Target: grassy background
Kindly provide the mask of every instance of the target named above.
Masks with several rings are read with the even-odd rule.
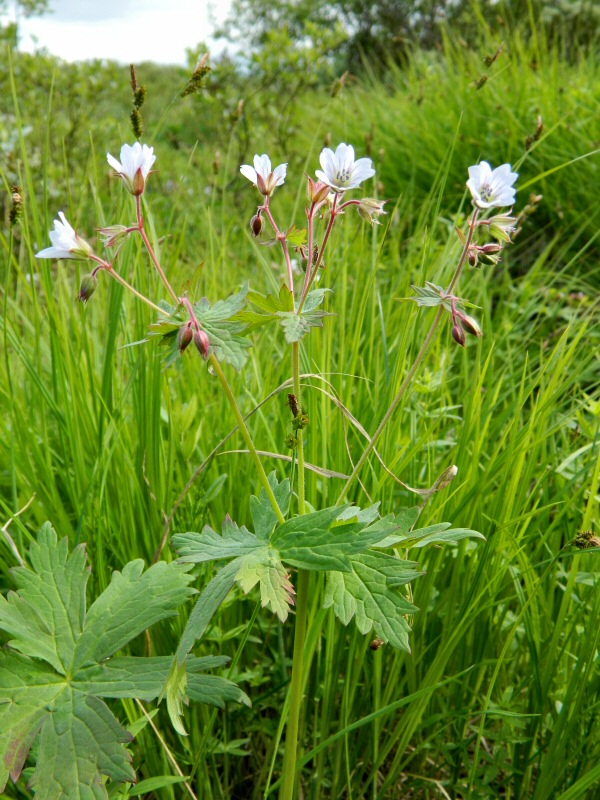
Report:
[[[443,520],[482,531],[488,542],[428,551],[420,560],[426,574],[414,584],[415,615],[411,655],[379,649],[320,609],[322,579],[314,578],[303,733],[305,798],[596,798],[600,790],[598,553],[574,553],[568,544],[579,531],[598,527],[600,396],[598,390],[598,216],[600,79],[593,53],[572,64],[534,38],[511,37],[502,56],[488,69],[482,59],[498,47],[498,34],[482,28],[482,51],[468,52],[450,37],[443,55],[416,54],[405,70],[349,86],[333,99],[325,93],[302,96],[279,127],[269,125],[265,98],[248,95],[242,117],[195,96],[166,107],[185,77],[178,71],[138,70],[149,91],[145,125],[158,156],[145,211],[176,289],[198,277],[198,297],[222,298],[248,280],[254,289],[278,289],[283,271],[278,252],[252,242],[248,226],[257,198],[237,170],[256,151],[290,163],[288,182],[274,196],[274,211],[282,224],[303,222],[304,170],[313,172],[327,134],[373,156],[381,186],[367,189],[391,200],[384,226],[373,230],[349,213],[336,230],[322,285],[332,286],[325,328],[312,333],[302,352],[309,413],[307,461],[347,474],[361,451],[361,440],[329,395],[339,398],[371,432],[388,407],[429,326],[431,313],[403,301],[413,283],[447,283],[459,251],[454,229],[469,213],[464,190],[467,167],[481,158],[519,166],[519,211],[533,192],[544,196],[499,267],[466,272],[458,291],[479,306],[485,336],[462,351],[444,326],[412,391],[378,447],[388,466],[410,486],[427,487],[451,463],[459,467],[458,479],[424,509],[424,524]],[[163,533],[164,519],[199,464],[235,423],[207,367],[191,354],[165,373],[154,347],[123,347],[144,337],[152,313],[104,277],[88,307],[75,304],[80,265],[34,260],[59,209],[92,242],[96,225],[134,220],[132,200],[109,175],[104,155],[130,140],[127,71],[112,66],[68,68],[22,56],[3,74],[2,133],[6,157],[0,169],[5,186],[21,184],[26,209],[19,228],[1,228],[2,263],[0,397],[0,499],[4,520],[36,496],[9,530],[23,550],[46,518],[73,543],[88,542],[94,593],[106,587],[112,571],[135,557],[152,558]],[[281,759],[278,735],[287,690],[293,625],[283,626],[238,592],[228,598],[200,651],[236,657],[232,674],[251,696],[254,708],[214,713],[202,707],[189,708],[186,740],[174,735],[163,707],[153,721],[200,798],[257,798],[277,780]],[[200,530],[205,522],[218,526],[226,513],[248,524],[248,494],[258,491],[252,465],[244,454],[218,456],[194,484],[175,516],[173,531]],[[291,376],[290,356],[280,335],[257,331],[250,361],[241,376],[227,371],[246,414]],[[290,413],[280,392],[251,418],[257,447],[282,453]],[[379,498],[386,512],[415,503],[372,459],[354,499]],[[139,779],[173,772],[164,746],[148,726],[131,746]],[[121,269],[151,297],[163,294],[138,241],[131,241],[121,256]],[[156,627],[136,652],[173,653],[185,621],[180,619]],[[317,507],[333,503],[342,483],[310,473],[307,498]],[[13,555],[0,537],[0,586],[9,589]],[[142,716],[139,707],[125,701],[116,713],[130,723]],[[184,797],[181,785],[156,791],[156,798]],[[526,150],[540,114],[545,125],[541,138]],[[23,779],[6,797],[29,797]],[[266,466],[287,475],[286,465],[272,459]],[[201,569],[198,586],[206,585],[211,569]],[[276,118],[278,97],[267,99]]]

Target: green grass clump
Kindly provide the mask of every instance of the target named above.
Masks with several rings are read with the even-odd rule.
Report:
[[[460,249],[453,230],[469,212],[464,186],[468,166],[481,159],[519,166],[518,213],[532,193],[544,195],[499,267],[467,271],[458,291],[478,306],[485,337],[462,351],[443,327],[414,386],[377,447],[386,465],[410,487],[429,487],[446,467],[456,463],[459,477],[425,508],[423,525],[442,519],[483,532],[488,542],[430,551],[419,564],[426,574],[414,584],[413,654],[369,648],[369,642],[322,610],[323,579],[314,579],[308,632],[302,764],[305,798],[489,798],[594,800],[600,781],[599,688],[600,599],[596,552],[575,551],[570,543],[581,530],[598,529],[600,394],[598,384],[598,159],[600,83],[593,53],[570,65],[535,41],[511,40],[479,89],[483,57],[498,37],[486,32],[481,53],[465,52],[451,39],[443,56],[416,54],[406,69],[331,97],[306,97],[295,110],[287,153],[278,141],[242,136],[235,124],[194,145],[189,125],[177,150],[158,134],[156,173],[149,181],[146,217],[160,244],[163,265],[179,291],[192,282],[213,302],[249,280],[254,289],[278,291],[279,254],[252,241],[248,227],[256,198],[237,171],[247,148],[290,163],[288,183],[275,194],[274,204],[283,219],[303,223],[302,169],[314,173],[325,135],[354,144],[359,157],[370,148],[390,213],[381,228],[371,229],[350,213],[336,232],[324,279],[334,290],[325,303],[332,316],[306,340],[301,368],[308,411],[307,461],[348,474],[365,441],[335,400],[342,402],[371,434],[384,414],[424,338],[432,313],[404,301],[414,284],[447,282]],[[87,307],[74,302],[81,275],[77,263],[34,260],[59,209],[92,241],[97,223],[131,222],[130,200],[108,176],[104,153],[131,139],[121,107],[67,135],[55,130],[53,109],[61,106],[61,92],[47,100],[48,114],[27,134],[33,101],[21,78],[14,83],[18,133],[1,174],[6,187],[21,185],[25,211],[18,227],[2,229],[0,409],[0,499],[5,520],[36,497],[8,529],[22,551],[46,518],[73,543],[88,542],[94,593],[107,587],[112,570],[137,557],[152,560],[172,508],[195,470],[236,423],[213,376],[190,353],[166,373],[153,345],[125,347],[144,338],[153,313],[104,277]],[[168,747],[200,798],[259,798],[279,766],[278,738],[288,685],[291,630],[258,609],[258,596],[234,596],[223,605],[208,636],[210,651],[236,657],[231,674],[252,698],[253,708],[215,713],[198,706],[186,711],[187,740],[174,735],[163,707],[148,725],[131,746],[139,779],[173,773]],[[194,483],[177,510],[171,531],[200,530],[206,522],[218,527],[226,513],[248,524],[248,496],[258,489],[252,464],[242,452],[218,455]],[[291,375],[282,338],[258,330],[249,363],[241,375],[227,372],[243,412],[250,413]],[[284,453],[289,414],[283,392],[270,397],[250,419],[259,449]],[[415,503],[415,497],[371,459],[353,499],[379,498],[386,513]],[[153,298],[163,295],[139,242],[132,241],[120,257],[129,279]],[[174,652],[186,620],[176,619],[137,645],[162,655]],[[334,503],[343,483],[309,472],[306,497],[318,508]],[[9,588],[13,553],[0,536],[0,585]],[[116,713],[131,724],[140,718],[139,708],[127,700]],[[540,114],[545,129],[527,151],[525,141],[534,131]],[[289,475],[286,463],[265,459],[267,468]],[[223,152],[218,173],[211,170],[216,145]],[[180,797],[179,788],[164,788],[156,797]],[[203,567],[198,582],[203,587],[213,573]],[[7,797],[27,797],[23,783]],[[236,434],[225,449],[245,447]]]

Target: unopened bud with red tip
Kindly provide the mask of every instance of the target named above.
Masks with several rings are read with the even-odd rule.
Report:
[[[251,222],[251,226],[252,236],[256,237],[260,236],[264,226],[264,220],[260,214],[257,214],[252,217]]]
[[[208,359],[210,348],[210,341],[208,336],[204,330],[200,329],[196,329],[194,333],[194,343],[198,351],[204,360]]]
[[[472,267],[476,267],[478,263],[478,254],[476,249],[470,248],[468,254],[468,261],[470,266]]]
[[[327,199],[328,195],[331,190],[327,184],[314,180],[309,176],[307,176],[308,180],[308,187],[307,185],[308,197],[313,204],[317,204],[322,202]]]
[[[464,330],[457,324],[454,324],[451,332],[454,339],[457,343],[463,347],[465,347],[466,342],[466,338]]]
[[[83,276],[77,298],[80,302],[87,303],[97,288],[98,280],[95,274],[91,273]]]
[[[178,349],[182,354],[191,342],[193,338],[193,332],[192,327],[190,322],[183,325],[179,330],[178,335]]]
[[[459,321],[461,326],[466,332],[479,338],[483,335],[482,329],[476,319],[468,315],[465,315],[460,317]]]
[[[489,243],[478,248],[480,252],[486,255],[496,254],[502,251],[503,247],[500,243]]]

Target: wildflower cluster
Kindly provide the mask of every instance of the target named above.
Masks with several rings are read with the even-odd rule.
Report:
[[[314,571],[325,573],[324,603],[345,625],[354,619],[361,633],[375,633],[374,649],[386,642],[408,651],[409,617],[416,610],[400,588],[419,576],[415,563],[399,559],[395,553],[385,551],[399,544],[402,548],[483,536],[475,531],[449,528],[448,522],[414,531],[422,506],[381,517],[377,503],[362,510],[345,502],[346,496],[401,401],[426,354],[446,311],[451,318],[453,339],[464,347],[467,334],[482,337],[480,324],[464,310],[471,305],[454,292],[466,264],[495,263],[514,232],[517,221],[508,213],[486,216],[492,208],[506,209],[514,204],[516,175],[508,163],[494,170],[486,162],[470,167],[467,184],[474,206],[467,232],[458,231],[463,249],[447,288],[430,283],[415,288],[417,304],[439,308],[421,349],[390,406],[348,476],[305,463],[304,441],[310,418],[300,378],[301,341],[330,314],[322,308],[329,289],[313,287],[324,267],[334,225],[353,208],[369,224],[378,225],[387,201],[372,197],[355,198],[350,194],[376,174],[370,158],[356,158],[353,146],[345,143],[321,150],[320,168],[307,178],[306,229],[278,224],[272,205],[275,190],[287,182],[287,162],[273,168],[269,154],[255,155],[252,164],[241,165],[240,174],[254,185],[262,198],[249,224],[254,237],[261,238],[270,229],[273,239],[261,243],[280,247],[284,263],[283,281],[277,295],[263,295],[246,287],[230,297],[211,303],[206,297],[195,301],[175,291],[146,232],[141,202],[156,159],[153,148],[137,142],[121,147],[120,160],[107,153],[108,164],[135,200],[136,220],[132,225],[113,224],[98,231],[110,258],[100,258],[60,212],[50,237],[53,246],[36,253],[39,258],[89,260],[94,270],[82,280],[78,298],[86,303],[97,288],[99,275],[106,272],[157,313],[146,341],[157,341],[164,347],[166,367],[183,356],[191,344],[218,378],[254,464],[261,491],[250,502],[254,533],[226,517],[220,534],[207,526],[202,532],[175,535],[174,544],[182,561],[198,562],[231,560],[205,589],[210,598],[203,610],[190,616],[171,670],[165,693],[176,730],[183,731],[179,710],[186,697],[186,661],[196,639],[202,635],[212,615],[235,582],[246,592],[259,584],[262,603],[285,622],[291,605],[296,603],[298,620],[305,620],[311,599],[309,576]],[[292,415],[284,440],[293,455],[276,457],[293,462],[296,484],[265,473],[263,458],[275,455],[258,451],[221,365],[228,364],[240,371],[248,359],[249,333],[266,324],[277,326],[291,350],[292,371],[287,402]],[[139,235],[169,297],[156,303],[137,290],[116,269],[122,244],[132,235]],[[298,721],[302,702],[304,629],[299,623],[294,652],[284,770],[281,798],[289,800],[294,794]],[[305,471],[309,467],[345,482],[334,506],[315,511],[306,496]],[[426,499],[444,489],[456,475],[456,467],[447,468],[432,488],[415,490]],[[478,230],[486,230],[495,241],[479,243],[474,239]],[[299,571],[295,589],[290,578],[294,569]],[[298,271],[294,252],[305,268]]]

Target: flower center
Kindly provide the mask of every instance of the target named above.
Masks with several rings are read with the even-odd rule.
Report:
[[[484,202],[489,202],[492,196],[492,190],[490,185],[484,184],[480,189],[480,196]]]
[[[336,174],[336,182],[340,184],[346,183],[350,178],[351,170],[346,168],[341,168]]]

